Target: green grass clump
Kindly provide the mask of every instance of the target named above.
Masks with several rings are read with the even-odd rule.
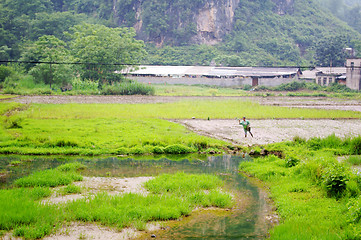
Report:
[[[75,181],[80,181],[84,178],[74,170],[79,168],[80,165],[76,164],[65,164],[56,169],[51,169],[34,173],[26,177],[21,178],[16,180],[14,184],[18,187],[54,187],[62,185],[68,185]]]
[[[217,207],[221,207],[223,208],[232,206],[232,197],[228,194],[221,191],[218,189],[223,186],[223,181],[216,176],[203,174],[201,175],[187,174],[179,172],[175,174],[164,174],[156,178],[145,183],[146,189],[153,193],[158,194],[174,194],[178,196],[187,196],[191,204],[204,207],[208,207],[212,206]]]
[[[62,195],[74,194],[81,193],[81,191],[82,191],[80,186],[77,186],[73,184],[70,184],[66,186],[65,187],[60,189],[59,192]]]
[[[195,175],[187,174],[179,172],[175,174],[164,174],[156,178],[145,183],[145,187],[150,191],[157,194],[170,192],[173,193],[181,193],[194,192],[202,190],[209,190],[217,188],[222,186],[222,182],[217,176],[204,174],[202,175]]]
[[[41,238],[51,233],[54,229],[55,224],[58,222],[59,214],[57,207],[43,204],[36,201],[39,197],[44,196],[49,194],[48,190],[39,188],[32,189],[20,189],[0,190],[0,230],[8,231],[13,229],[15,236],[23,237],[27,239],[34,239]]]
[[[162,220],[168,220],[177,219],[183,215],[188,215],[191,210],[191,206],[188,201],[186,201],[179,197],[172,195],[163,196],[153,195],[144,196],[132,193],[114,196],[109,195],[105,193],[99,193],[94,198],[78,200],[70,203],[65,207],[69,220],[74,220],[86,222],[98,222],[110,226],[118,227],[119,229],[130,226],[136,222],[140,221],[144,222]]]
[[[360,165],[361,163],[361,155],[352,155],[347,158],[347,162],[348,162],[353,165]]]

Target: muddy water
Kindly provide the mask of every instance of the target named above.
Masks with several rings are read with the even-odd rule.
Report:
[[[82,163],[88,167],[82,174],[88,176],[134,177],[141,176],[156,176],[163,173],[174,173],[180,171],[188,173],[202,173],[215,174],[221,176],[226,182],[226,186],[227,190],[233,193],[237,199],[236,206],[230,211],[217,211],[213,210],[203,211],[197,211],[189,217],[187,217],[180,221],[175,221],[164,227],[165,230],[154,232],[158,239],[265,239],[270,224],[266,219],[267,214],[269,214],[269,207],[266,202],[264,192],[253,184],[246,178],[237,173],[237,169],[240,162],[251,160],[235,156],[224,155],[208,157],[190,156],[175,160],[171,160],[167,158],[151,159],[109,158],[90,158],[86,159],[76,158],[35,158],[11,156],[0,156],[0,187],[11,187],[12,182],[17,178],[28,175],[32,172],[56,167],[62,164],[76,161]],[[150,239],[150,234],[141,237]]]

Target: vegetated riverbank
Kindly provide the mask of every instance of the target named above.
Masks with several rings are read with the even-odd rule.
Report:
[[[148,222],[176,219],[189,214],[196,208],[211,207],[230,208],[234,205],[232,195],[221,190],[225,182],[215,175],[178,173],[174,174],[163,174],[144,182],[143,186],[147,191],[147,195],[140,187],[129,193],[115,194],[109,194],[102,184],[90,184],[103,191],[87,194],[88,188],[83,188],[73,182],[84,179],[78,171],[85,166],[76,162],[62,165],[57,168],[34,173],[28,176],[19,179],[14,182],[15,188],[0,190],[0,198],[2,202],[0,208],[2,215],[0,225],[3,233],[13,230],[12,235],[23,237],[27,239],[41,238],[54,232],[63,225],[67,225],[73,222],[96,223],[116,229],[131,228],[144,231]],[[60,204],[56,203],[44,204],[51,202],[55,198],[48,198],[54,194],[66,195],[71,194],[83,194],[86,195],[73,201],[68,201]],[[125,234],[130,232],[125,230]],[[59,188],[56,186],[64,186]]]
[[[349,161],[339,161],[338,156],[361,155],[361,137],[341,139],[333,135],[326,138],[313,138],[307,141],[301,138],[296,138],[292,141],[267,145],[266,152],[282,152],[281,156],[270,155],[266,157],[257,158],[252,162],[243,162],[240,166],[240,171],[249,176],[259,178],[269,189],[270,195],[276,207],[282,222],[271,231],[271,239],[360,239],[361,199],[361,176],[350,166]],[[360,159],[360,157],[354,157],[350,159]]]

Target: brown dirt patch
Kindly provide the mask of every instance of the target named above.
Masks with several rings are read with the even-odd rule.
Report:
[[[153,178],[154,177],[146,177],[124,178],[117,178],[95,177],[84,177],[83,180],[84,181],[74,182],[74,185],[81,187],[82,191],[81,193],[77,194],[62,195],[58,194],[60,188],[55,188],[52,196],[42,201],[45,203],[55,204],[63,202],[71,201],[91,196],[93,196],[99,192],[106,192],[111,195],[126,193],[136,193],[146,195],[149,193],[144,189],[143,184],[144,183]]]

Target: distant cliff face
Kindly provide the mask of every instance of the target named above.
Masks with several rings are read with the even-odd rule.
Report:
[[[276,7],[275,12],[280,15],[288,14],[292,14],[294,10],[294,0],[271,0],[275,3]]]
[[[238,6],[240,0],[209,0],[202,8],[197,11],[195,18],[197,26],[197,34],[191,40],[196,43],[207,44],[215,44],[221,41],[223,36],[228,33],[232,30],[233,24],[234,11]]]
[[[114,4],[114,8],[113,14],[118,21],[119,25],[124,25],[134,27],[139,38],[147,42],[152,42],[159,46],[169,43],[175,45],[180,45],[186,43],[214,45],[222,41],[225,35],[231,32],[233,28],[235,10],[243,4],[238,0],[176,0],[169,2],[165,0],[139,0],[127,1],[127,5],[121,3],[125,0],[113,0]],[[293,13],[294,0],[272,0],[275,5],[274,12],[280,15],[289,14]],[[126,15],[123,8],[126,8]]]

